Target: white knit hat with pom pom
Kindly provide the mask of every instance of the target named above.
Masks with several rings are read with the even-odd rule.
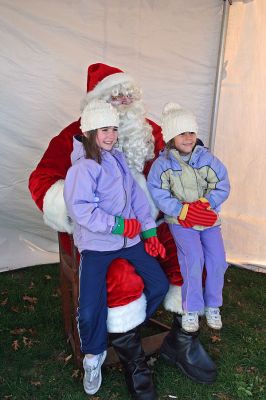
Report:
[[[195,115],[191,112],[182,108],[179,104],[171,102],[165,105],[163,111],[161,124],[162,128],[162,132],[165,143],[169,142],[173,138],[178,135],[185,132],[191,132],[198,133],[198,126]]]
[[[81,119],[80,128],[83,133],[100,128],[113,126],[118,128],[119,124],[119,115],[117,111],[111,104],[106,102],[103,100],[96,100],[96,99],[89,102],[84,109],[81,115]]]

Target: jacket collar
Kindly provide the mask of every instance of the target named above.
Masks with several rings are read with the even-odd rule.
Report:
[[[201,145],[196,145],[193,150],[190,157],[189,164],[195,163],[202,154],[208,151],[209,150]],[[181,157],[179,151],[175,149],[171,149],[169,153],[169,158],[173,161],[183,162]],[[165,149],[159,154],[166,156],[167,152],[167,150]]]

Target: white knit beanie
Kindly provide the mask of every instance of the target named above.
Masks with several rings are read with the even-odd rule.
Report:
[[[178,135],[185,132],[191,132],[198,133],[198,127],[195,115],[191,112],[182,108],[179,104],[170,102],[165,105],[163,111],[161,124],[162,128],[162,132],[165,143],[169,142],[173,138]]]
[[[106,102],[103,100],[96,100],[96,99],[89,102],[84,109],[81,115],[81,121],[80,128],[83,133],[100,128],[112,126],[119,127],[119,115],[117,111],[111,104]]]

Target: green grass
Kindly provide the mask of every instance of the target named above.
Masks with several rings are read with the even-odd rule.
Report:
[[[65,339],[62,319],[59,286],[59,267],[56,265],[38,266],[12,272],[1,273],[0,288],[0,399],[21,400],[49,399],[54,400],[75,400],[89,399],[82,390],[82,372],[77,370],[70,355],[71,350]],[[217,364],[219,371],[218,381],[212,386],[203,386],[192,382],[176,370],[159,359],[154,364],[154,378],[161,399],[170,399],[169,394],[180,400],[226,400],[265,399],[265,303],[265,291],[266,275],[230,267],[227,273],[224,292],[223,320],[224,326],[219,334],[207,328],[202,320],[201,340]],[[125,400],[129,399],[120,367],[105,369],[102,389],[91,399],[110,400]],[[157,316],[160,320],[169,323],[171,314],[160,310]]]

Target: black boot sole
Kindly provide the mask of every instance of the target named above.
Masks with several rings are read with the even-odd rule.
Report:
[[[212,380],[208,381],[204,381],[196,378],[192,375],[189,374],[178,361],[174,360],[165,353],[162,351],[161,350],[160,355],[161,357],[170,364],[175,366],[176,368],[181,370],[183,374],[193,381],[197,383],[208,385],[210,385],[214,383],[216,379],[216,378]]]

